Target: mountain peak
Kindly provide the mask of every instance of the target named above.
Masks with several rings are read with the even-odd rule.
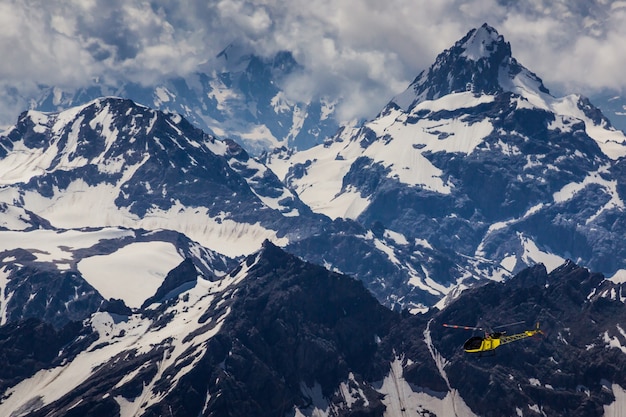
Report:
[[[504,56],[511,56],[510,44],[504,41],[504,37],[497,32],[497,30],[485,23],[481,27],[473,29],[455,45],[463,49],[461,56],[473,61],[477,61],[481,59],[488,59],[494,54],[502,50]]]
[[[523,95],[530,91],[531,94],[550,94],[542,82],[535,74],[525,68],[512,56],[510,44],[492,27],[485,23],[481,27],[472,29],[451,47],[438,55],[434,63],[429,69],[422,71],[405,91],[391,101],[405,110],[409,110],[419,103],[428,100],[434,100],[449,94],[469,91],[477,95],[482,94],[494,95],[502,92],[509,91]]]

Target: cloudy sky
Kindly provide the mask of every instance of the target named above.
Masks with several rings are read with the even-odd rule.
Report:
[[[163,77],[210,69],[216,62],[215,55],[233,42],[268,57],[280,50],[291,50],[308,73],[289,91],[295,98],[312,94],[340,95],[345,101],[344,117],[367,117],[379,110],[392,96],[402,91],[417,74],[432,63],[437,54],[449,47],[471,29],[487,22],[498,30],[511,44],[514,56],[524,65],[541,77],[548,88],[557,93],[581,92],[590,95],[607,88],[623,92],[626,86],[626,1],[593,0],[291,0],[14,0],[0,0],[0,94],[6,95],[0,108],[0,119],[15,119],[21,102],[8,103],[7,92],[17,93],[27,99],[37,84],[56,85],[68,89],[85,85],[96,79],[114,83],[129,80],[152,84]]]

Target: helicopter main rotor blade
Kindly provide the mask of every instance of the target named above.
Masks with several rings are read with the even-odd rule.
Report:
[[[511,323],[494,327],[493,328],[493,329],[497,329],[507,327],[516,325],[520,324],[524,324],[527,322],[523,321],[519,321],[517,322]]]
[[[443,326],[449,328],[459,329],[468,330],[484,330],[484,328],[467,326],[457,325],[449,324],[445,324],[444,322]]]

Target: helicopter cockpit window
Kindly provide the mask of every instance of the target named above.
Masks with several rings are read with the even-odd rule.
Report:
[[[471,350],[478,349],[481,347],[483,339],[484,338],[476,336],[467,340],[464,345],[464,349],[467,350]]]

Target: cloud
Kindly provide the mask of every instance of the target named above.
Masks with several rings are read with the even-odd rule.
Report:
[[[317,93],[343,99],[341,114],[346,118],[373,116],[393,95],[402,91],[415,76],[433,62],[437,54],[449,47],[472,28],[487,22],[496,28],[512,45],[513,53],[520,62],[543,78],[547,87],[560,93],[579,91],[588,94],[606,88],[621,90],[625,87],[626,50],[622,47],[626,34],[626,2],[603,0],[437,0],[344,0],[340,2],[332,0],[191,0],[184,2],[165,0],[52,0],[5,0],[0,5],[0,90],[17,89],[24,98],[40,84],[70,88],[87,85],[97,78],[111,83],[129,81],[152,83],[162,78],[187,74],[199,69],[210,70],[219,51],[233,42],[260,55],[271,56],[281,50],[290,50],[307,71],[286,84],[292,97],[307,98]],[[0,112],[12,112],[9,108],[0,108]]]
[[[499,29],[512,44],[514,55],[524,64],[543,78],[547,85],[554,87],[561,93],[576,92],[591,94],[599,90],[608,89],[623,91],[626,86],[626,80],[621,69],[626,65],[626,49],[622,47],[626,34],[626,2],[592,1],[554,2],[537,2],[536,7],[507,16],[500,24]]]
[[[0,79],[6,82],[14,82],[18,84],[22,82],[30,83],[49,78],[60,83],[72,82],[84,79],[85,73],[90,64],[89,54],[81,43],[61,32],[53,27],[53,22],[58,26],[62,26],[60,20],[48,14],[45,10],[35,7],[24,7],[15,2],[0,4],[0,53],[2,57],[0,65]],[[59,65],[62,61],[70,65]]]

